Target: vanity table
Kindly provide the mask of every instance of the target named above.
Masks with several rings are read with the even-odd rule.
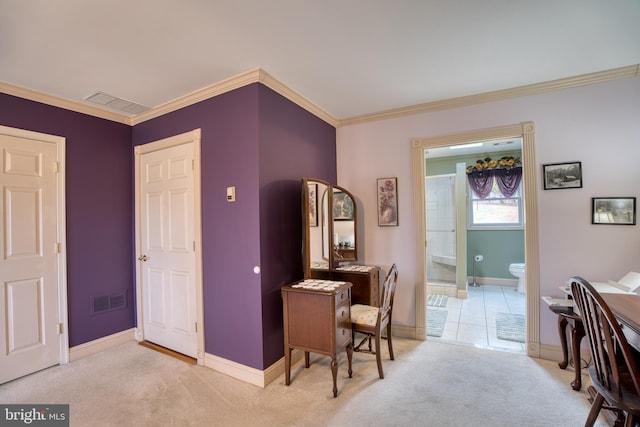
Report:
[[[348,361],[348,375],[352,378],[352,353],[353,353],[350,309],[351,305],[351,284],[346,282],[307,279],[281,288],[283,303],[285,360],[285,384],[290,386],[291,358],[292,349],[299,349],[304,351],[306,368],[310,367],[309,358],[310,351],[331,357],[331,368],[333,379],[333,396],[337,397],[337,372],[338,368],[337,355],[346,348]]]

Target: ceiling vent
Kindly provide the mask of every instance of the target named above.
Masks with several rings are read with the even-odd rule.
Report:
[[[129,114],[139,114],[150,109],[149,107],[139,104],[101,92],[97,92],[83,99],[87,101],[115,110]]]

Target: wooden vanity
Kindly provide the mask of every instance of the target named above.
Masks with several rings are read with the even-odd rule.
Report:
[[[281,288],[283,303],[285,359],[285,384],[290,386],[291,378],[291,353],[293,349],[299,349],[304,351],[306,368],[310,367],[309,356],[310,352],[321,354],[331,357],[331,370],[333,378],[333,396],[337,397],[337,376],[338,366],[337,357],[340,352],[346,349],[348,360],[348,375],[352,378],[352,353],[353,353],[350,309],[351,303],[351,283],[320,280],[304,280]]]

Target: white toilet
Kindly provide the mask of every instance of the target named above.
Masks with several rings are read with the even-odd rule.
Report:
[[[514,276],[518,278],[517,292],[521,293],[525,293],[526,287],[526,271],[524,263],[514,263],[509,265],[509,272]]]

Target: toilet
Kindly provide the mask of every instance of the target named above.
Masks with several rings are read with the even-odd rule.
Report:
[[[524,263],[514,263],[509,265],[509,272],[514,276],[518,278],[517,292],[521,293],[525,293],[526,287],[526,271]]]

